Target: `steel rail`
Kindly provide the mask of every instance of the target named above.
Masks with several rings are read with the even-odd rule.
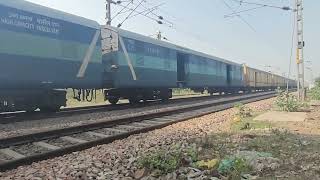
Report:
[[[33,155],[2,162],[0,164],[0,171],[3,171],[16,168],[16,167],[51,158],[77,151],[83,150],[95,146],[112,142],[115,140],[122,139],[134,134],[147,132],[156,129],[189,119],[201,116],[226,109],[233,107],[237,102],[247,103],[269,98],[274,97],[276,92],[269,92],[267,93],[263,93],[247,95],[239,97],[231,97],[220,100],[214,100],[201,103],[197,103],[192,105],[186,105],[182,107],[178,107],[160,112],[145,114],[140,116],[116,119],[109,121],[104,121],[83,125],[61,129],[57,129],[49,131],[14,137],[4,139],[0,139],[0,150],[16,146],[62,137],[72,135],[91,132],[99,129],[120,127],[122,125],[128,127],[138,128],[105,137],[99,138],[96,140],[80,143],[67,147],[63,147],[56,149]],[[133,124],[144,124],[151,123],[150,126],[144,127],[139,127]],[[158,120],[165,117],[162,121]]]
[[[171,99],[167,102],[157,101],[150,101],[133,105],[126,103],[114,105],[99,105],[82,107],[70,108],[61,109],[61,111],[53,113],[49,113],[37,112],[29,113],[23,112],[4,114],[0,114],[0,124],[8,124],[12,123],[28,121],[32,120],[33,121],[52,118],[66,117],[70,116],[79,115],[109,111],[123,110],[131,108],[140,108],[152,105],[157,105],[170,104],[187,101],[193,102],[192,101],[202,100],[210,98],[213,99],[217,99],[232,96],[238,96],[242,94],[232,94],[230,95],[210,96],[206,95],[202,96],[190,97],[181,96],[181,97],[175,99]]]

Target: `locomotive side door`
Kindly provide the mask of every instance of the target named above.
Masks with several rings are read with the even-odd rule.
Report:
[[[186,78],[188,62],[188,55],[186,54],[181,53],[177,53],[177,83],[179,87],[182,87],[186,82]]]
[[[232,66],[231,65],[227,65],[227,85],[230,86],[232,82],[232,76],[231,78],[232,74]]]
[[[256,88],[258,85],[258,74],[255,70],[254,75],[254,87]]]

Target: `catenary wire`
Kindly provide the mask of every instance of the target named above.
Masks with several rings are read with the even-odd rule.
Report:
[[[237,15],[237,17],[241,20],[251,29],[255,32],[257,31],[253,28],[254,27],[250,25],[241,15]],[[227,7],[234,13],[235,13],[235,12],[231,6],[224,0],[221,0],[225,5]]]

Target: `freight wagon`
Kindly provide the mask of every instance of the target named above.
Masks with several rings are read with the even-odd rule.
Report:
[[[289,86],[290,87],[292,88],[295,87],[295,81],[286,78],[278,75],[273,74],[269,72],[262,71],[257,69],[251,68],[245,65],[243,65],[243,74],[245,86],[248,90],[252,91],[253,90],[269,90],[277,88],[286,88],[287,86],[287,81]]]

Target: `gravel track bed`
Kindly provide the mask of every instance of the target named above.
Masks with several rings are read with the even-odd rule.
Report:
[[[44,131],[52,129],[69,127],[81,125],[99,121],[100,120],[111,120],[117,117],[130,117],[148,113],[152,113],[156,112],[163,111],[169,108],[182,106],[183,105],[187,105],[196,103],[203,102],[203,100],[192,100],[188,102],[182,102],[166,104],[161,104],[144,107],[131,109],[108,111],[110,112],[101,112],[86,114],[76,115],[69,117],[65,117],[51,118],[39,120],[33,120],[22,122],[18,122],[10,124],[0,124],[0,138],[4,138],[16,136],[26,134]]]
[[[198,118],[193,119],[168,126],[164,128],[137,135],[133,135],[125,139],[116,141],[112,143],[95,147],[82,151],[43,161],[26,166],[22,166],[17,169],[5,172],[0,175],[0,179],[8,180],[11,179],[44,179],[48,180],[63,179],[128,179],[126,180],[133,179],[135,173],[137,169],[137,164],[136,160],[143,154],[149,152],[153,152],[161,147],[165,147],[169,146],[173,143],[181,142],[181,143],[185,142],[189,139],[199,137],[211,132],[217,133],[222,131],[227,133],[230,129],[230,124],[236,112],[234,108],[211,114]],[[273,103],[274,98],[249,104],[247,105],[255,111],[261,111],[270,109]]]

